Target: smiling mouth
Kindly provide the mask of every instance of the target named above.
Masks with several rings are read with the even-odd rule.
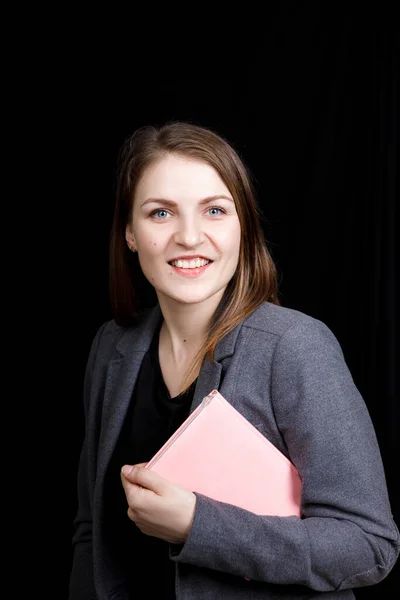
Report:
[[[198,268],[203,267],[213,262],[214,261],[198,258],[197,259],[187,260],[182,260],[182,259],[171,261],[168,264],[175,267],[179,268],[188,269],[194,269]]]

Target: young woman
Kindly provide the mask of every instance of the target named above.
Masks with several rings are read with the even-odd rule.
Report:
[[[85,435],[78,472],[78,510],[75,521],[74,558],[70,581],[70,600],[155,598],[184,600],[201,599],[355,598],[351,588],[376,584],[391,571],[399,552],[399,534],[392,517],[380,452],[368,411],[353,382],[338,343],[331,331],[317,319],[279,305],[275,267],[265,244],[251,180],[242,161],[229,143],[208,129],[180,122],[140,129],[123,144],[110,246],[110,292],[114,318],[100,327],[90,350],[84,384]],[[260,515],[176,486],[144,467],[146,463],[214,387],[296,466],[302,481],[301,516]]]

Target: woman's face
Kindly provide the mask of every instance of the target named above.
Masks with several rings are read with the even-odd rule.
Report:
[[[205,162],[195,159],[169,154],[151,165],[139,180],[135,193],[131,220],[126,229],[126,238],[129,245],[135,244],[143,273],[156,290],[159,301],[168,299],[185,304],[208,302],[216,307],[238,266],[241,232],[240,223],[232,196],[215,169]]]

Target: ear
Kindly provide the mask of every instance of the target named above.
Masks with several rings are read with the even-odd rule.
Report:
[[[130,225],[126,226],[125,234],[125,238],[128,246],[130,250],[135,251],[136,251],[136,244],[134,236]]]

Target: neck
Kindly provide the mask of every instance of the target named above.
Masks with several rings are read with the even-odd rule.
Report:
[[[160,340],[171,354],[175,363],[177,364],[194,355],[208,336],[212,318],[222,296],[218,294],[204,302],[193,304],[184,304],[173,301],[160,295],[158,297],[159,302],[162,314],[164,318],[160,333]]]

